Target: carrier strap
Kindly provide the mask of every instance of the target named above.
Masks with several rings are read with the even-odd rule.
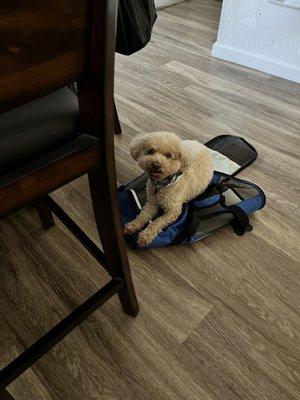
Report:
[[[246,231],[250,231],[254,228],[250,225],[249,221],[249,217],[248,216],[243,209],[238,206],[234,205],[230,206],[222,206],[228,210],[228,212],[232,213],[233,217],[234,217],[231,223],[231,225],[233,228],[235,233],[240,236],[244,235]]]
[[[222,184],[217,184],[216,187],[220,194],[220,205],[233,215],[233,219],[231,223],[231,225],[233,228],[235,233],[240,236],[244,235],[246,231],[250,231],[254,228],[250,225],[249,221],[249,218],[246,212],[240,207],[236,205],[232,205],[228,206],[226,204],[225,197],[223,194],[222,188]]]
[[[220,183],[215,185],[215,187],[220,196],[219,204],[226,210],[224,211],[219,211],[205,216],[205,220],[213,216],[219,215],[223,214],[227,212],[233,214],[233,219],[231,225],[235,233],[240,236],[244,235],[246,231],[250,231],[254,228],[249,224],[249,218],[246,212],[240,207],[236,205],[226,205],[226,200],[223,194],[224,186]],[[171,245],[175,245],[181,243],[187,239],[191,238],[197,231],[199,227],[194,220],[194,209],[191,201],[188,205],[188,222],[186,227],[175,237],[171,243]]]
[[[193,206],[190,201],[190,203],[188,203],[188,209],[187,224],[185,228],[177,234],[170,244],[171,245],[175,245],[180,244],[187,239],[193,236],[197,231],[197,227],[194,221],[193,222],[194,211]]]

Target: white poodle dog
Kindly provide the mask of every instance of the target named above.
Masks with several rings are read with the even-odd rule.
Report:
[[[213,163],[212,156],[208,148],[196,141],[186,140],[181,140],[176,134],[168,132],[154,132],[134,138],[130,146],[130,151],[133,158],[138,161],[139,166],[149,175],[147,186],[147,201],[140,213],[136,218],[124,226],[124,234],[131,234],[145,228],[139,233],[138,240],[138,246],[144,246],[149,245],[159,233],[170,224],[176,221],[182,211],[182,205],[205,191],[211,181],[213,174]],[[151,221],[160,209],[163,210],[163,214],[153,221]]]

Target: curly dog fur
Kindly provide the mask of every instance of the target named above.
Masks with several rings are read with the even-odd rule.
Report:
[[[213,163],[211,154],[205,146],[196,141],[186,140],[181,140],[176,134],[169,132],[154,132],[134,138],[130,146],[130,151],[132,156],[146,173],[158,182],[176,173],[182,173],[173,184],[157,189],[149,178],[147,185],[147,201],[140,213],[135,219],[124,226],[124,234],[131,234],[140,230],[155,216],[160,208],[164,211],[163,215],[151,222],[139,233],[138,242],[138,246],[145,246],[151,243],[154,238],[166,227],[175,221],[180,215],[182,211],[182,205],[195,197],[205,191],[213,176]]]

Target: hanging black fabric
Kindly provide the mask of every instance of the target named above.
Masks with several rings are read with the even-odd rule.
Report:
[[[119,0],[117,31],[116,50],[117,52],[125,55],[129,55],[143,48],[150,40],[153,26],[157,16],[155,6],[154,0]]]

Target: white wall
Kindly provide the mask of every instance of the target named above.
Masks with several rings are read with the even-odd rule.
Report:
[[[273,74],[293,81],[300,82],[300,9],[286,7],[272,3],[267,0],[224,0],[222,10],[217,42],[213,45],[213,56],[219,58],[234,62]]]

